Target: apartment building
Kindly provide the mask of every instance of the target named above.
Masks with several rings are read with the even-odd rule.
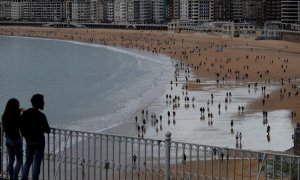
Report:
[[[300,21],[300,0],[282,0],[281,3],[281,23],[286,24],[290,24],[299,23]]]
[[[58,0],[54,0],[50,1],[49,0],[45,1],[35,0],[22,0],[20,2],[22,6],[22,13],[21,18],[24,19],[31,21],[65,21],[66,19],[66,3],[67,1]]]
[[[190,21],[194,23],[198,23],[202,22],[213,21],[213,4],[214,6],[213,0],[181,0],[180,5],[180,20],[183,21]]]
[[[126,21],[130,18],[128,18],[128,5],[130,2],[126,0],[115,0],[114,3],[114,22],[117,23],[124,22],[128,22]]]
[[[89,7],[89,21],[92,22],[98,22],[97,11],[99,10],[98,7],[98,0],[90,0]]]
[[[114,22],[114,0],[107,0],[106,3],[104,12],[105,12],[104,16],[105,21],[112,22]]]
[[[199,3],[195,5],[198,6],[198,15],[195,16],[195,20],[199,22],[202,22],[213,21],[214,17],[214,4],[213,0],[202,0],[197,2]],[[197,12],[197,8],[195,12],[196,14]]]
[[[170,0],[168,6],[169,6],[168,11],[167,18],[168,22],[176,20],[179,20],[180,18],[180,0]]]
[[[96,15],[96,21],[98,22],[102,22],[104,21],[105,7],[106,3],[102,0],[97,0],[96,3],[96,10],[97,8]]]
[[[190,5],[190,0],[181,0],[180,3],[180,21],[189,21],[187,20],[191,19],[191,7],[189,7]]]
[[[243,2],[242,0],[241,11],[241,21],[244,22],[256,23],[261,24],[264,20],[264,12],[263,3],[262,1],[252,0],[244,0]]]
[[[152,5],[151,3],[152,11],[152,22],[158,24],[162,24],[164,22],[164,18],[167,18],[165,17],[167,12],[165,12],[166,10],[165,4],[165,0],[152,0]]]
[[[128,0],[127,3],[127,20],[130,24],[131,23],[135,21],[135,20],[134,16],[135,18],[134,4],[135,4],[134,1],[136,0]]]
[[[242,20],[242,3],[241,1],[243,0],[232,0],[231,3],[232,3],[231,6],[232,6],[231,9],[232,16],[231,16],[233,21],[236,22],[241,22]]]
[[[90,4],[91,4],[89,0],[74,0],[76,1],[72,1],[71,16],[72,21],[79,22],[87,22],[91,21],[90,16]]]
[[[233,15],[231,14],[233,14],[232,10],[233,12],[233,8],[232,4],[233,4],[232,2],[233,0],[221,0],[221,2],[223,1],[224,12],[225,13],[221,15],[225,15],[224,16],[223,20],[228,21],[232,21],[233,19]]]
[[[275,21],[280,22],[281,20],[281,0],[266,0],[265,3],[265,17],[266,21]]]
[[[225,4],[223,0],[214,0],[214,20],[217,21],[224,21],[226,20],[225,16],[226,18],[225,13]]]
[[[19,0],[12,0],[11,3],[11,19],[14,20],[19,20],[21,19],[23,10],[22,9],[22,5]]]
[[[148,23],[152,22],[152,6],[151,8],[152,2],[149,0],[140,0],[140,23]]]
[[[0,19],[6,20],[7,19],[11,19],[11,1],[9,0],[1,0],[0,3]]]

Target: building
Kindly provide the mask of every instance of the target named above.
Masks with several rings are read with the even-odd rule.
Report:
[[[264,10],[263,6],[263,2],[262,1],[252,0],[243,0],[241,6],[241,22],[247,22],[254,23],[258,24],[263,25],[264,19],[264,15],[263,10]]]
[[[233,11],[232,13],[233,9],[232,2],[234,0],[221,0],[221,2],[223,2],[224,12],[224,16],[223,20],[228,21],[232,21],[233,19]]]
[[[11,19],[14,20],[21,20],[22,18],[22,11],[23,13],[22,7],[22,3],[18,0],[14,0],[12,1],[11,2]]]
[[[110,22],[114,22],[114,0],[107,0],[105,7],[104,14],[105,18],[104,16],[105,21]]]
[[[225,9],[225,4],[223,0],[214,0],[214,21],[224,21],[226,20]]]
[[[91,4],[89,0],[75,0],[70,3],[72,4],[71,11],[71,20],[75,22],[87,22],[91,21],[90,16],[90,4]]]
[[[211,23],[212,30],[210,31],[217,33],[219,33],[225,35],[234,37],[243,36],[255,36],[257,27],[255,24],[249,23],[241,23],[227,22],[221,21],[223,22],[215,22]]]
[[[241,0],[232,0],[231,3],[232,3],[231,6],[231,14],[232,12],[231,16],[233,21],[236,22],[241,22],[242,20],[242,4]]]
[[[180,3],[180,21],[189,21],[187,20],[191,19],[191,7],[189,7],[189,2],[191,1],[187,0],[181,0]]]
[[[275,21],[280,22],[281,20],[281,0],[266,0],[265,3],[265,20],[268,21]]]
[[[114,21],[115,23],[128,22],[126,21],[130,18],[128,18],[128,2],[125,0],[115,0],[114,3]]]
[[[168,15],[167,20],[168,22],[175,21],[180,19],[180,0],[169,0],[168,7],[169,7],[168,10]]]
[[[284,28],[290,29],[293,23],[293,29],[297,29],[300,19],[300,0],[0,0],[0,20],[30,21],[37,22],[65,22],[94,23],[103,22],[107,23],[152,24],[165,24],[172,21],[176,22],[177,20],[181,21],[181,27],[187,27],[191,24],[202,24],[206,22],[221,21],[240,23],[248,22],[262,27],[265,22],[278,22],[282,23]],[[191,28],[182,28],[186,30]],[[205,26],[198,26],[201,28]]]
[[[38,22],[38,21],[42,22],[65,21],[66,19],[66,1],[60,0],[45,1],[35,0],[22,0],[20,1],[22,8],[21,19],[27,20],[30,21],[34,21]]]
[[[97,0],[96,3],[96,22],[104,22],[104,16],[105,12],[104,14],[105,6],[105,2],[102,0]]]
[[[199,23],[204,22],[213,21],[214,17],[213,15],[214,9],[213,4],[214,6],[213,0],[181,0],[180,5],[180,20],[183,21],[189,21],[195,23]]]
[[[282,0],[281,3],[281,23],[284,24],[288,24],[299,23],[300,21],[300,0]]]
[[[198,22],[202,22],[213,21],[214,17],[214,0],[200,0],[202,1],[198,1],[198,8],[199,6],[198,11],[199,9],[198,14],[199,12],[198,16],[195,17],[198,18]]]
[[[127,14],[128,18],[127,20],[129,23],[133,23],[139,21],[139,15],[140,13],[139,8],[140,4],[138,0],[128,0],[127,3]]]
[[[146,23],[144,24],[151,23],[152,21],[152,9],[151,4],[152,6],[152,1],[148,0],[140,0],[140,16],[139,23]]]
[[[152,22],[156,24],[163,24],[165,20],[164,20],[167,13],[166,11],[165,13],[166,8],[165,10],[165,0],[152,0],[152,5],[151,3],[152,9]]]
[[[11,1],[9,0],[1,0],[0,3],[0,19],[6,20],[11,19]]]

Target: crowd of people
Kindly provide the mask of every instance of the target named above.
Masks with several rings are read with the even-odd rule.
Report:
[[[170,82],[171,89],[171,93],[166,94],[165,97],[166,103],[170,109],[166,112],[168,113],[164,115],[161,114],[157,116],[158,112],[149,112],[148,109],[142,111],[140,118],[137,116],[135,116],[135,121],[138,137],[143,138],[146,133],[146,129],[153,127],[155,128],[156,132],[162,131],[163,127],[163,121],[167,121],[167,124],[170,125],[172,121],[174,126],[176,123],[176,112],[181,108],[189,109],[189,103],[194,110],[197,106],[194,104],[201,104],[195,96],[189,96],[188,89],[188,81],[182,76],[191,77],[187,72],[191,72],[184,69],[188,66],[184,68],[180,68],[181,70],[176,69],[175,78],[176,85],[174,89],[173,81]],[[210,97],[206,102],[206,107],[200,105],[199,112],[201,122],[207,120],[208,125],[212,127],[214,122],[214,116],[213,111],[218,110],[218,114],[220,118],[223,108],[226,112],[228,107],[232,102],[233,94],[231,91],[227,91],[224,97],[224,101],[223,102],[216,98],[214,93],[210,93]],[[242,133],[237,129],[234,130],[234,121],[232,118],[230,122],[230,126],[231,135],[236,138],[236,148],[242,148]],[[268,112],[265,109],[263,112],[263,125],[267,125],[267,140],[270,141],[270,124],[267,123]],[[237,105],[237,112],[239,116],[243,116],[245,109],[245,105]],[[266,89],[264,85],[261,92],[266,93]],[[182,89],[182,94],[178,94],[179,89]],[[200,82],[199,78],[196,78],[196,83]],[[236,131],[236,135],[234,136],[234,131]],[[179,67],[182,65],[177,65],[175,66]],[[191,82],[194,78],[190,78]],[[184,106],[179,105],[184,103]],[[254,88],[256,87],[259,85],[255,85]],[[178,87],[178,84],[182,86]],[[218,94],[218,98],[220,98]]]

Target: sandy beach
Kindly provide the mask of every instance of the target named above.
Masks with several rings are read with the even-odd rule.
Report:
[[[86,42],[133,48],[167,55],[177,60],[193,67],[193,73],[201,78],[220,79],[224,78],[229,81],[238,79],[248,82],[252,85],[256,82],[266,82],[277,83],[280,88],[285,89],[284,97],[280,102],[280,92],[273,92],[266,101],[266,109],[271,110],[285,109],[298,112],[300,107],[299,101],[299,97],[295,95],[298,90],[297,80],[300,74],[298,70],[300,62],[298,59],[300,51],[300,44],[291,42],[267,40],[261,41],[256,40],[252,37],[241,37],[237,38],[225,37],[207,34],[192,34],[149,31],[115,30],[95,29],[64,29],[17,27],[0,27],[0,34],[5,35],[27,36],[49,38],[63,39]],[[260,110],[263,109],[261,101],[253,104],[252,109]],[[196,83],[190,82],[191,86],[189,89],[201,89],[201,87],[194,87]],[[296,116],[293,122],[300,122],[300,117]],[[289,91],[291,95],[289,99]],[[297,88],[291,88],[296,86]]]
[[[256,112],[280,110],[284,109],[291,112],[295,112],[295,116],[291,117],[291,122],[294,126],[300,119],[296,114],[299,112],[300,104],[298,93],[298,80],[300,73],[298,69],[300,62],[298,59],[300,51],[300,45],[293,42],[268,40],[258,41],[251,37],[243,37],[235,38],[209,34],[199,34],[179,33],[152,31],[114,30],[98,29],[82,29],[42,28],[20,27],[0,27],[0,35],[6,35],[25,36],[47,38],[64,39],[92,43],[96,43],[137,49],[140,51],[148,51],[156,54],[164,54],[176,59],[178,63],[182,63],[189,67],[199,80],[208,79],[219,82],[221,87],[230,85],[233,82],[240,82],[234,84],[242,84],[251,88],[258,84],[271,84],[277,86],[279,90],[274,91],[269,94],[265,94],[247,107],[247,111]],[[187,86],[190,91],[202,91],[205,85],[187,79]],[[118,126],[114,129],[112,129],[108,132],[114,133],[119,131]],[[130,127],[132,126],[127,124],[121,126]],[[261,89],[261,86],[256,87]]]

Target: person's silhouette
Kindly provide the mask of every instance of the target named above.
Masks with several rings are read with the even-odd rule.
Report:
[[[45,144],[45,140],[44,133],[50,133],[50,128],[47,121],[46,115],[39,110],[44,110],[44,100],[43,95],[39,94],[35,94],[31,99],[32,107],[24,112],[22,115],[21,131],[26,141],[26,160],[23,168],[22,175],[22,180],[27,180],[29,172],[30,166],[33,164],[32,180],[39,180],[40,168],[41,164],[44,154]]]

